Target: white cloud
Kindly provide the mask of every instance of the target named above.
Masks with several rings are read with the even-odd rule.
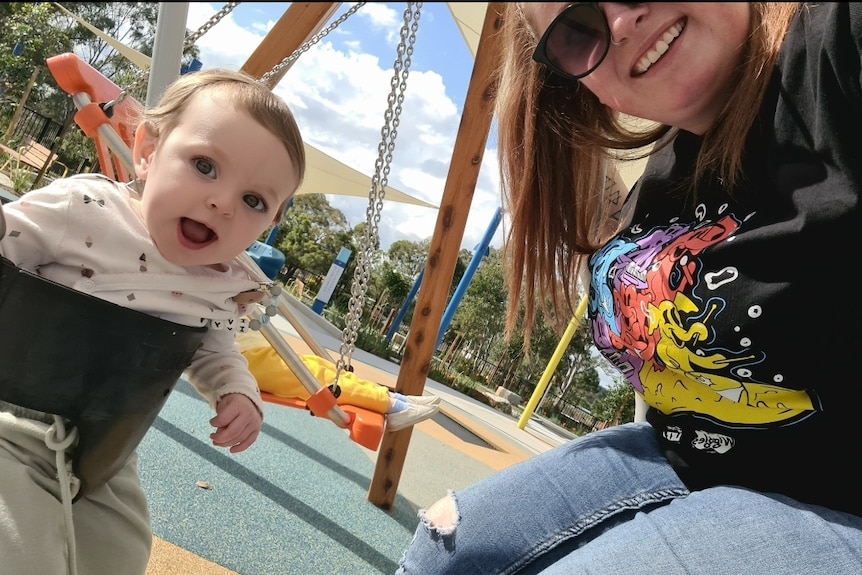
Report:
[[[382,3],[376,3],[372,2],[365,5],[357,12],[358,16],[370,22],[374,28],[393,31],[397,34],[401,24],[399,17],[399,13]]]
[[[228,14],[206,32],[196,43],[201,49],[201,59],[206,67],[223,67],[239,69],[263,38],[266,30],[270,29],[274,22],[267,22],[262,25],[258,24],[249,29],[245,29],[237,25],[233,14]],[[188,7],[187,29],[195,31],[217,12],[213,4],[206,3],[189,2]],[[265,30],[260,29],[265,26]]]
[[[345,50],[336,49],[328,36],[299,57],[274,90],[290,104],[307,142],[349,166],[371,177],[375,168],[393,72],[390,62],[362,51],[364,35],[386,34],[393,50],[402,21],[400,13],[382,4],[368,3],[342,25],[350,41]],[[410,69],[398,128],[388,185],[416,197],[439,205],[442,197],[460,119],[457,106],[445,90],[445,71],[425,71]],[[240,68],[257,47],[273,24],[272,16],[266,17],[257,3],[242,3],[198,40],[204,67]],[[378,232],[383,250],[398,239],[419,240],[432,237],[437,217],[437,210],[384,201]],[[485,154],[461,247],[472,250],[484,234],[499,204],[495,151],[489,150]],[[329,196],[330,203],[342,211],[353,226],[366,219],[367,199]],[[188,29],[195,30],[216,12],[216,5],[205,3],[189,3]],[[236,24],[235,13],[243,9],[243,21],[259,18],[245,28]],[[434,46],[434,38],[424,38],[417,50]],[[493,245],[499,246],[503,231],[498,230]]]

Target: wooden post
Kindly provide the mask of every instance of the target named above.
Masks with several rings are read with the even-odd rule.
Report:
[[[242,70],[256,78],[260,78],[275,66],[289,56],[305,42],[322,29],[334,12],[340,6],[339,2],[299,3],[293,2],[261,42],[242,67]],[[271,90],[291,66],[285,66],[266,83]]]
[[[453,274],[483,156],[493,114],[493,99],[495,91],[493,74],[498,63],[500,50],[497,33],[502,22],[502,3],[494,2],[488,5],[468,90],[435,228],[431,242],[422,284],[418,293],[415,310],[395,389],[403,394],[422,395]],[[368,494],[368,500],[382,509],[392,509],[413,428],[409,427],[401,431],[385,434],[379,449],[374,473]]]
[[[33,181],[30,187],[31,190],[38,188],[47,171],[52,164],[54,156],[58,155],[58,151],[67,133],[73,124],[76,110],[69,111],[59,133],[54,139],[49,149],[48,156]]]
[[[27,83],[21,99],[16,107],[9,125],[3,137],[2,144],[9,144],[9,139],[15,128],[24,110],[26,103],[39,75],[41,71],[41,66],[35,66],[30,78]]]
[[[446,352],[441,363],[442,365],[447,366],[451,363],[451,359],[456,351],[462,340],[462,335],[459,331],[456,335]]]

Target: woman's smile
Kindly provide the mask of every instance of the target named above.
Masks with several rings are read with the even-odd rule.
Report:
[[[685,28],[686,19],[684,18],[666,30],[652,48],[645,53],[638,61],[635,66],[633,73],[634,76],[640,76],[647,72],[651,66],[661,59],[668,51],[672,43],[675,42]]]

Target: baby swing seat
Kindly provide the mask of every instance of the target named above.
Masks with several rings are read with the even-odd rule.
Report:
[[[0,400],[23,407],[64,417],[78,428],[79,436],[73,457],[73,472],[82,481],[78,496],[104,483],[120,470],[146,434],[201,342],[207,328],[184,326],[123,307],[64,286],[17,267],[8,259],[0,258]]]

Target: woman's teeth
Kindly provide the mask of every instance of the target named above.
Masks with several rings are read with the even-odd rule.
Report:
[[[644,57],[636,64],[634,69],[635,75],[642,75],[656,62],[666,53],[670,46],[680,34],[684,28],[684,22],[680,21],[669,28],[656,43],[654,48],[648,51]]]

